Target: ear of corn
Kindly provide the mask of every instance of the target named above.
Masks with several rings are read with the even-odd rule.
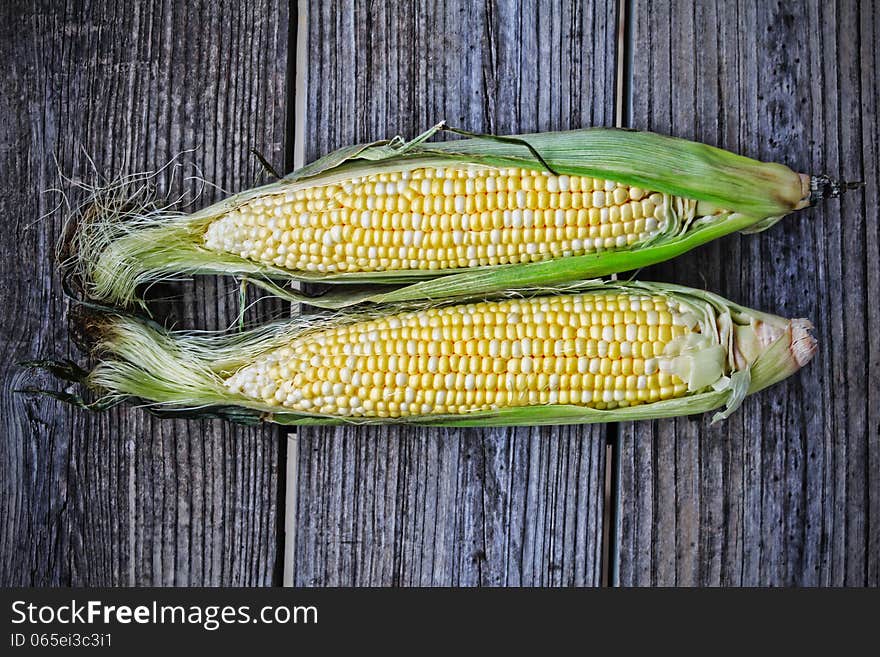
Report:
[[[307,300],[317,306],[340,307],[365,300],[377,303],[444,298],[571,281],[638,268],[670,258],[729,232],[765,226],[811,201],[810,178],[778,164],[763,163],[701,144],[650,133],[599,128],[505,138],[488,136],[442,143],[426,141],[440,126],[410,142],[396,140],[349,148],[329,155],[273,184],[243,192],[188,216],[161,208],[147,209],[119,198],[101,198],[81,220],[73,245],[77,256],[73,261],[91,298],[117,304],[137,302],[137,286],[196,272],[241,275],[297,302],[306,298],[279,286],[287,281],[404,285],[398,289],[351,295],[343,293]]]
[[[402,422],[456,426],[583,423],[652,418],[698,413],[725,407],[716,417],[725,417],[739,405],[746,394],[769,386],[796,371],[810,359],[816,347],[804,320],[788,320],[744,308],[708,293],[670,285],[589,281],[538,297],[510,298],[377,313],[351,313],[328,318],[301,318],[233,335],[170,333],[143,321],[114,313],[98,321],[102,358],[87,380],[103,396],[102,403],[134,397],[163,412],[213,412],[218,408],[237,409],[236,419],[265,420],[286,424]]]

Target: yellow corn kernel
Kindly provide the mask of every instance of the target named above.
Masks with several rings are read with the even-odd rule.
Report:
[[[663,195],[606,181],[519,169],[453,166],[378,173],[326,185],[310,187],[254,198],[212,221],[204,231],[205,247],[294,271],[331,273],[346,272],[376,272],[404,269],[444,269],[539,260],[588,253],[600,248],[617,248],[645,242],[665,228],[665,220],[654,218],[663,204]],[[491,213],[492,225],[483,220],[484,213]],[[595,234],[587,228],[602,226]]]
[[[622,311],[637,302],[643,307],[652,301],[631,302],[625,295],[588,294],[448,306],[313,331],[267,353],[229,377],[225,384],[233,391],[271,406],[297,411],[357,417],[408,417],[427,414],[461,413],[507,406],[553,403],[572,403],[607,409],[687,394],[687,386],[654,357],[636,353],[637,347],[624,339],[626,331],[619,322],[632,312],[646,320],[646,311]],[[667,341],[644,342],[651,354],[662,353]],[[662,320],[676,321],[676,310],[663,310]]]

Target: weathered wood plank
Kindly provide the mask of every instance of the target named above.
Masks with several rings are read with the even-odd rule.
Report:
[[[604,428],[449,430],[352,427],[341,429],[309,429],[300,431],[297,524],[293,579],[297,585],[580,585],[600,583],[605,437]],[[432,2],[423,0],[410,3],[309,3],[307,112],[308,160],[345,144],[398,134],[413,135],[442,119],[473,130],[504,133],[612,124],[614,113],[616,2]]]
[[[621,584],[826,585],[878,585],[880,576],[880,336],[869,328],[877,323],[880,280],[878,234],[878,55],[874,46],[880,32],[880,18],[871,3],[657,2],[638,0],[634,3],[632,126],[666,132],[719,145],[757,158],[783,162],[799,170],[867,181],[865,190],[789,218],[761,236],[733,236],[640,276],[706,287],[747,305],[787,315],[813,319],[821,348],[814,362],[799,375],[751,399],[728,421],[710,429],[707,418],[622,425],[619,449],[618,580]]]
[[[53,210],[58,199],[41,191],[59,185],[53,155],[64,173],[77,180],[92,178],[85,152],[89,154],[102,174],[152,170],[184,150],[196,149],[181,159],[195,166],[176,172],[167,169],[155,180],[160,190],[176,195],[199,187],[183,176],[198,174],[230,191],[255,183],[261,168],[247,150],[254,146],[280,165],[284,157],[287,2],[264,0],[243,4],[80,1],[74,2],[11,2],[0,8],[0,116],[0,155],[5,182],[0,208],[6,227],[0,236],[0,281],[8,320],[2,326],[1,400],[4,435],[0,443],[0,525],[0,583],[5,585],[268,584],[279,580],[277,562],[279,473],[283,467],[282,436],[276,429],[245,430],[217,422],[157,421],[137,409],[120,408],[99,416],[78,412],[54,402],[13,393],[24,386],[55,387],[53,380],[17,369],[15,362],[36,357],[81,356],[71,344],[58,279],[54,271],[53,248],[61,227],[61,213]],[[162,306],[169,319],[187,327],[226,327],[237,313],[236,292],[228,281],[209,280],[177,287],[183,297]],[[221,193],[208,186],[197,203],[218,199]]]

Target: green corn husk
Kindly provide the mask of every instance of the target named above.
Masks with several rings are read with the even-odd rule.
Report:
[[[91,332],[99,337],[94,352],[100,360],[90,373],[70,363],[34,363],[63,378],[79,381],[98,394],[92,405],[71,394],[49,393],[57,397],[94,408],[105,408],[125,400],[138,401],[157,414],[190,417],[220,417],[242,423],[271,422],[288,425],[397,423],[438,426],[486,426],[571,424],[650,419],[696,414],[722,408],[713,419],[727,418],[749,393],[759,391],[791,375],[810,360],[816,348],[807,320],[790,320],[745,308],[708,292],[660,283],[586,281],[541,291],[540,295],[627,293],[659,295],[688,309],[700,325],[701,345],[692,352],[678,351],[687,367],[689,392],[683,397],[613,409],[599,409],[573,404],[527,405],[476,411],[458,415],[421,415],[395,419],[334,416],[296,411],[230,390],[225,381],[264,354],[286,345],[306,332],[413,310],[413,306],[295,318],[239,333],[168,332],[152,322],[116,312],[101,315],[90,323]]]
[[[788,213],[804,207],[822,196],[834,196],[841,190],[825,178],[811,178],[779,164],[764,163],[695,142],[645,132],[600,128],[504,137],[482,136],[447,142],[427,142],[437,131],[447,129],[442,123],[407,143],[400,138],[340,149],[274,183],[240,193],[189,215],[125,198],[123,190],[111,189],[81,214],[69,244],[73,255],[66,259],[67,268],[79,277],[87,296],[99,302],[126,306],[139,303],[137,287],[193,274],[221,274],[239,276],[281,297],[327,308],[339,308],[361,302],[390,303],[426,299],[438,300],[574,281],[635,269],[669,259],[707,242],[733,232],[764,229]],[[505,264],[458,269],[336,273],[293,271],[204,247],[204,231],[213,221],[254,198],[375,173],[454,164],[546,170],[554,173],[594,177],[642,187],[688,202],[671,203],[666,230],[645,243],[524,264]],[[284,287],[291,282],[348,284],[319,296],[308,296]],[[396,286],[376,289],[375,284]]]

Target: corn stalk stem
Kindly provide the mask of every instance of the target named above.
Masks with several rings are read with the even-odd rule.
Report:
[[[823,174],[821,175],[815,175],[810,177],[810,205],[815,204],[824,199],[836,198],[839,197],[847,191],[856,190],[866,185],[863,181],[839,181]]]

